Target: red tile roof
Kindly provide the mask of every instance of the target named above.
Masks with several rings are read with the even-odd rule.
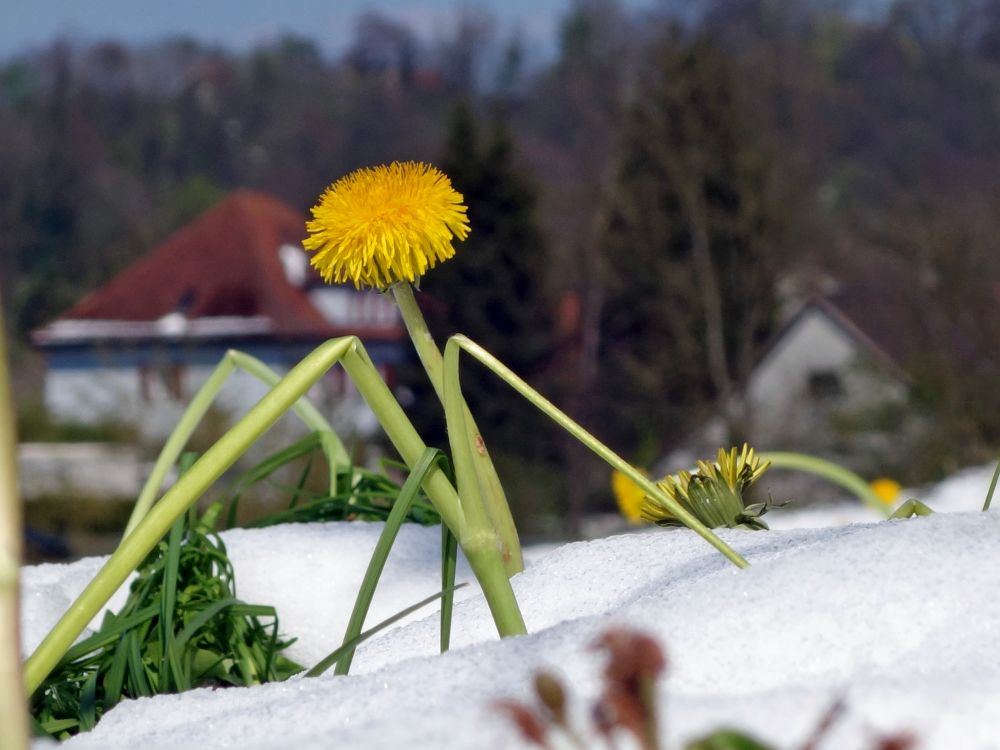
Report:
[[[268,319],[272,335],[322,337],[338,334],[310,302],[306,290],[289,283],[277,250],[284,244],[299,246],[305,234],[305,216],[270,196],[242,189],[173,234],[102,287],[83,298],[57,321],[109,321],[152,322],[178,311],[188,319],[225,317]]]

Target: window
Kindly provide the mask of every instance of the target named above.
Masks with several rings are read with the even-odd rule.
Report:
[[[810,396],[816,400],[832,400],[841,397],[844,391],[842,382],[838,373],[832,370],[817,370],[811,372],[808,377],[808,391]]]

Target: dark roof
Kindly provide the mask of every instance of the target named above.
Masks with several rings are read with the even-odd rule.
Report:
[[[892,317],[880,319],[869,311],[862,315],[858,314],[859,310],[855,309],[852,315],[850,305],[844,306],[845,299],[839,293],[830,297],[817,297],[810,301],[784,328],[782,334],[790,328],[808,310],[819,309],[833,322],[862,348],[866,351],[890,373],[904,382],[911,378],[905,367],[906,348],[900,346],[898,328],[892,328]]]
[[[305,290],[292,285],[286,277],[277,249],[285,244],[299,245],[304,235],[305,216],[279,201],[263,194],[241,189],[173,234],[103,286],[88,295],[61,316],[59,320],[155,321],[177,311],[189,319],[226,316],[247,317],[261,316],[270,320],[272,332],[279,335],[323,335],[330,332],[330,325],[310,303]]]
[[[870,273],[840,284],[837,289],[826,297],[826,302],[842,315],[864,338],[869,345],[874,348],[900,368],[906,369],[921,358],[921,352],[926,349],[926,334],[919,322],[922,318],[920,311],[913,309],[914,297],[911,284],[897,276],[891,277],[885,274]]]

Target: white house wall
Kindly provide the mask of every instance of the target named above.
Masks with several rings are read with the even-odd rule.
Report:
[[[828,428],[828,419],[833,412],[848,413],[903,399],[906,395],[905,385],[879,366],[865,347],[842,326],[817,307],[803,313],[753,372],[746,392],[755,432],[766,439],[772,435],[793,436],[797,434],[807,435],[822,423]],[[822,397],[811,391],[810,382],[814,376],[835,376],[840,393]]]
[[[140,404],[140,387],[139,372],[135,368],[93,367],[85,369],[50,369],[45,380],[45,404],[51,416],[58,421],[92,424],[111,419],[122,421],[124,414],[127,421],[131,421],[138,412]]]
[[[159,378],[147,376],[144,388],[142,370],[133,366],[111,367],[90,367],[79,369],[51,368],[45,381],[45,401],[50,414],[58,421],[91,424],[108,421],[135,425],[146,438],[163,439],[173,430],[190,400],[214,372],[215,365],[185,365],[180,370],[181,398],[171,395]],[[309,392],[309,397],[321,410],[337,431],[346,437],[351,435],[368,436],[377,429],[377,421],[357,391],[339,368],[335,368]],[[213,408],[229,422],[234,422],[252,408],[269,390],[268,386],[241,370],[234,370],[217,396]],[[286,371],[276,366],[279,373]]]

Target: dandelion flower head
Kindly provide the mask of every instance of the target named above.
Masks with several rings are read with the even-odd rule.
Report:
[[[453,238],[464,239],[470,231],[462,195],[455,190],[447,176],[431,165],[414,162],[394,162],[389,165],[360,169],[347,175],[331,185],[312,209],[313,219],[307,222],[308,235],[302,246],[312,252],[311,263],[327,282],[343,283],[350,281],[357,287],[385,288],[398,281],[414,282],[429,269],[454,255]]]

